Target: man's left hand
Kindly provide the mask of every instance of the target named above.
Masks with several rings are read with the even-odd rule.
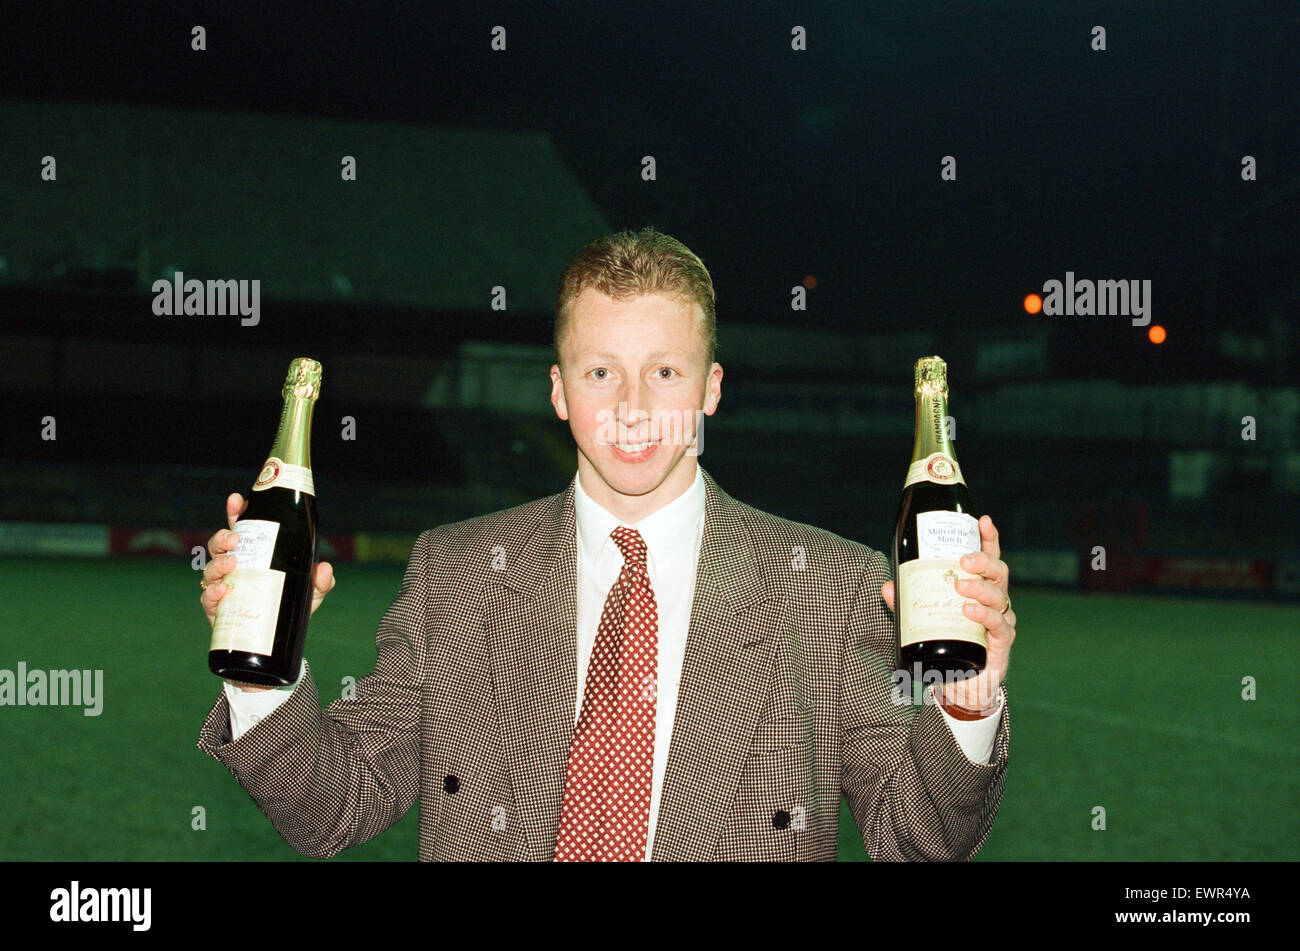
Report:
[[[1009,568],[1000,558],[1001,553],[998,532],[990,516],[985,515],[980,518],[981,551],[963,556],[959,567],[981,577],[974,579],[958,580],[955,584],[957,592],[971,599],[962,606],[966,616],[985,626],[987,655],[985,666],[976,678],[944,685],[942,701],[971,710],[984,710],[995,706],[998,691],[1007,673],[1010,650],[1015,638],[1016,614],[1010,607],[1009,588]],[[891,612],[895,610],[894,582],[887,582],[882,585],[882,597]]]

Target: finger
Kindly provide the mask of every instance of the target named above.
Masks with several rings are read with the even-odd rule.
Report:
[[[219,601],[227,594],[229,589],[224,583],[219,582],[215,584],[210,584],[200,592],[200,603],[207,614],[213,614]]]
[[[238,517],[244,512],[247,507],[247,501],[238,493],[233,493],[226,499],[226,507],[230,529],[233,529]]]
[[[1009,599],[999,586],[987,580],[976,578],[974,579],[958,579],[955,584],[958,592],[966,597],[973,598],[983,605],[993,608],[999,613],[1009,605]]]
[[[236,533],[230,530],[219,530],[209,539],[208,548],[208,553],[211,559],[215,559],[232,550],[238,545],[239,537]]]
[[[982,551],[989,554],[995,559],[1000,558],[1001,552],[998,531],[990,516],[985,515],[980,518],[979,523],[981,538],[981,545]]]
[[[203,571],[202,577],[207,584],[211,585],[219,582],[237,566],[237,555],[226,553],[209,560]]]
[[[998,638],[1014,637],[1014,629],[1009,622],[1009,618],[1005,616],[997,609],[981,604],[967,601],[963,605],[963,613],[971,619],[983,625],[989,635]]]
[[[1009,579],[1009,568],[1006,563],[992,556],[986,552],[974,552],[963,556],[960,562],[960,567],[965,570],[981,576],[995,584],[1005,587]]]
[[[895,609],[895,600],[894,602],[895,590],[894,583],[890,581],[884,583],[881,590],[882,598],[891,612]]]

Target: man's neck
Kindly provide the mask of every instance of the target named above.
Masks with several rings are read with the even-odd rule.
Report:
[[[578,476],[583,490],[589,498],[627,525],[635,525],[679,498],[689,489],[696,479],[698,465],[694,457],[684,457],[683,462],[660,485],[650,492],[637,496],[627,495],[617,492],[606,483],[589,463],[579,455]]]

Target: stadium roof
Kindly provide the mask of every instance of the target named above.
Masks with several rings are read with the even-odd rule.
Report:
[[[585,243],[612,228],[561,158],[548,135],[269,115],[204,112],[122,105],[0,100],[0,167],[8,169],[6,213],[0,220],[0,281],[61,283],[103,275],[103,283],[133,283],[145,288],[174,269],[200,279],[260,279],[263,296],[297,300],[341,300],[464,311],[486,309],[493,287],[503,286],[509,311],[549,314],[558,276],[570,256]],[[356,181],[342,180],[344,156],[356,158]],[[56,180],[42,180],[43,157],[56,159]]]

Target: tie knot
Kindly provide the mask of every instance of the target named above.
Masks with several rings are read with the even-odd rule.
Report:
[[[647,551],[646,544],[638,531],[634,529],[620,526],[612,531],[611,536],[622,553],[626,567],[632,567],[639,566],[644,567],[646,563]]]

